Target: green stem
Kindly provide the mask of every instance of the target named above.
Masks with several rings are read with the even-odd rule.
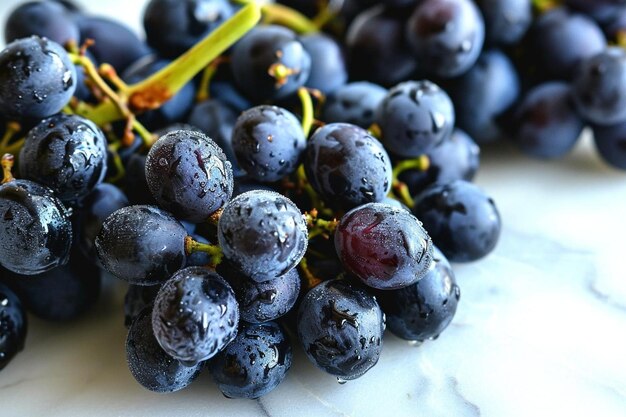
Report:
[[[302,127],[305,137],[308,137],[313,123],[313,114],[314,116],[313,104],[311,96],[307,88],[305,87],[300,87],[298,90],[298,96],[301,102],[302,108]]]
[[[140,112],[157,108],[170,98],[210,63],[256,25],[261,16],[259,4],[253,2],[246,5],[236,14],[213,31],[202,40],[166,67],[139,83],[129,86],[128,92],[130,109]]]
[[[5,153],[2,157],[0,162],[2,167],[3,175],[2,181],[0,183],[1,185],[14,180],[12,173],[12,168],[14,164],[14,156],[9,153]]]
[[[300,34],[314,33],[319,31],[319,27],[307,17],[292,8],[276,3],[269,3],[263,5],[261,9],[263,14],[263,22],[267,24],[278,24],[287,27]]]
[[[21,138],[5,148],[2,149],[2,153],[3,152],[11,154],[18,154],[20,151],[25,141],[25,138]]]
[[[308,265],[307,257],[303,257],[300,262],[299,265],[302,274],[301,274],[305,281],[305,288],[308,290],[316,286],[322,282],[322,280],[316,277],[311,271]]]
[[[400,174],[408,170],[413,170],[426,171],[430,165],[430,161],[427,155],[420,155],[419,157],[411,159],[404,160],[396,164],[392,172],[392,176],[394,180],[397,180]]]
[[[392,192],[388,195],[392,198],[394,198],[406,205],[407,207],[412,209],[415,204],[413,199],[406,184],[396,179],[394,179],[392,186]]]
[[[8,122],[5,128],[5,132],[1,140],[0,141],[0,149],[5,149],[8,145],[13,136],[21,129],[20,125],[16,122]]]
[[[185,237],[185,252],[187,256],[188,256],[194,253],[201,252],[207,253],[211,258],[211,266],[216,266],[222,262],[223,258],[223,253],[221,247],[218,245],[209,244],[196,241],[190,236]]]

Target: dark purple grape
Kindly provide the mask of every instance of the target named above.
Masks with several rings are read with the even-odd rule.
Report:
[[[188,267],[177,272],[159,290],[152,312],[152,325],[156,339],[167,354],[189,366],[197,364],[214,356],[235,338],[239,321],[239,310],[233,291],[226,281],[216,273],[201,267]]]
[[[144,9],[143,22],[148,44],[157,51],[161,56],[173,58],[186,51],[232,16],[235,11],[235,6],[226,0],[151,0]]]
[[[311,58],[297,39],[294,32],[284,27],[271,25],[255,27],[233,46],[232,63],[233,74],[237,85],[245,95],[258,102],[268,100],[283,99],[295,93],[299,87],[303,86],[309,76],[311,64]],[[283,77],[275,77],[270,74],[281,65],[285,67],[288,73]]]
[[[468,181],[472,180],[478,169],[480,164],[480,148],[466,133],[459,129],[455,129],[450,137],[442,142],[427,154],[429,161],[428,167],[425,171],[419,170],[409,170],[402,172],[399,176],[399,180],[406,183],[409,188],[411,195],[417,195],[427,187],[436,182],[443,183],[460,179]]]
[[[71,205],[76,204],[89,194],[94,188],[104,180],[107,168],[107,141],[102,131],[92,121],[77,115],[69,115],[61,113],[43,120],[29,131],[19,155],[19,170],[22,177],[29,179],[51,188],[59,199],[65,203]]]
[[[21,119],[41,119],[57,113],[68,103],[76,88],[76,70],[65,50],[55,42],[35,36],[14,40],[0,52],[0,113],[10,117]]]
[[[142,57],[149,54],[150,50],[144,42],[129,28],[118,21],[98,16],[93,16],[79,15],[76,20],[80,30],[81,42],[87,39],[92,39],[96,42],[89,49],[98,62],[111,64],[116,70],[118,74],[122,74],[130,65],[138,60]]]
[[[407,49],[404,33],[405,13],[396,13],[386,8],[382,5],[378,5],[359,14],[349,27],[345,41],[349,72],[351,80],[365,80],[385,86],[390,86],[409,79],[416,69],[417,65],[415,59]]]
[[[601,52],[606,48],[606,41],[603,32],[594,21],[584,15],[570,12],[565,7],[559,7],[542,14],[534,23],[529,33],[530,43],[527,48],[536,60],[540,70],[548,77],[567,80],[571,78],[580,62]]]
[[[316,130],[307,143],[304,166],[306,171],[307,178],[312,186],[328,204],[346,209],[350,209],[359,205],[383,200],[390,190],[392,169],[390,159],[381,143],[365,130],[357,126],[344,123],[332,123]]]
[[[132,153],[128,158],[125,163],[126,172],[123,181],[125,190],[132,190],[132,192],[128,192],[127,196],[131,204],[142,204],[155,205],[157,204],[148,187],[145,174],[145,170],[146,156],[138,153]]]
[[[446,92],[430,81],[408,81],[391,88],[377,109],[376,120],[381,129],[382,135],[382,142],[389,151],[401,157],[413,158],[428,152],[444,140],[451,134],[455,121],[455,114],[453,104]]]
[[[11,273],[6,273],[4,278],[7,284],[17,293],[25,308],[39,318],[51,321],[68,321],[78,318],[95,305],[100,294],[101,275],[99,269],[89,260],[74,250],[67,265],[60,266],[51,270],[37,275],[27,276]]]
[[[78,27],[74,21],[72,15],[63,5],[50,1],[30,1],[21,4],[13,10],[7,19],[4,28],[4,32],[5,42],[9,43],[17,39],[35,35],[47,38],[63,46],[70,40],[78,44],[80,36]]]
[[[433,75],[446,78],[454,77],[462,74],[471,68],[476,61],[482,49],[485,36],[485,26],[482,15],[475,4],[470,0],[421,0],[406,23],[406,39],[414,53],[421,70]]]
[[[0,282],[0,370],[4,369],[17,353],[23,349],[27,331],[27,317],[17,296],[7,287]]]
[[[352,380],[361,376],[377,363],[382,349],[382,339],[385,326],[385,318],[374,297],[362,290],[354,287],[342,280],[333,280],[323,282],[309,291],[300,304],[297,321],[297,333],[307,356],[317,367],[335,376],[340,380]]]
[[[181,219],[197,223],[205,222],[215,211],[219,209],[231,198],[233,186],[233,176],[231,166],[223,152],[210,138],[199,132],[187,130],[177,130],[160,137],[150,150],[146,159],[145,174],[149,189],[159,205]]]
[[[182,389],[189,385],[199,374],[202,367],[201,363],[189,367],[184,365],[178,360],[171,357],[161,348],[154,335],[152,327],[151,311],[149,307],[144,309],[132,323],[130,327],[126,341],[126,354],[129,370],[138,383],[148,390],[161,393],[174,392]]]
[[[93,191],[82,201],[81,209],[79,213],[79,247],[83,254],[90,259],[95,260],[97,257],[95,247],[95,240],[101,229],[103,223],[108,216],[117,210],[130,204],[125,194],[118,188],[112,184],[102,183],[95,187]]]
[[[493,250],[499,238],[501,227],[500,215],[493,200],[489,197],[477,186],[466,181],[459,180],[448,183],[432,185],[416,198],[414,212],[417,218],[422,221],[423,225],[435,244],[451,262],[465,262],[477,260],[485,256]]]
[[[70,250],[72,243],[72,226],[69,212],[58,198],[54,196],[52,190],[31,181],[18,179],[6,183],[0,186],[0,264],[11,271],[25,275],[33,275],[45,272],[67,263],[70,255]]]
[[[124,323],[127,328],[135,321],[141,312],[148,306],[150,306],[148,310],[152,310],[152,306],[160,288],[160,285],[153,285],[149,286],[141,285],[129,284],[124,300],[124,309],[125,319]]]
[[[261,190],[254,190],[242,194],[232,200],[225,206],[218,223],[218,240],[226,259],[230,261],[241,271],[255,281],[262,282],[284,275],[296,266],[305,254],[308,242],[308,232],[304,218],[296,205],[285,196],[271,191]]]
[[[454,103],[457,126],[464,130],[479,143],[493,142],[501,138],[502,132],[497,118],[504,113],[517,101],[520,94],[520,81],[516,70],[512,63],[506,55],[497,50],[484,51],[474,66],[462,76],[452,81],[450,86],[447,90]]]
[[[276,106],[262,105],[245,110],[237,119],[232,134],[232,145],[239,164],[247,173],[249,177],[261,182],[274,182],[294,172],[298,166],[305,147],[306,139],[298,119],[291,112]]]
[[[379,289],[397,289],[413,284],[423,278],[432,263],[433,254],[432,241],[422,226],[420,221],[408,211],[380,203],[370,203],[358,207],[345,214],[341,219],[334,236],[334,241],[337,253],[344,267],[367,285]]]
[[[363,81],[349,83],[341,86],[328,96],[324,104],[323,115],[323,120],[327,123],[335,123],[340,122],[354,124],[367,130],[374,123],[376,109],[385,97],[388,90],[374,83]]]
[[[530,26],[533,18],[532,0],[475,0],[481,11],[485,21],[486,41],[491,44],[498,45],[510,45],[518,43],[526,33]]]
[[[594,126],[593,129],[594,138],[596,147],[601,157],[612,166],[626,171],[626,121],[620,124],[611,126]]]
[[[195,89],[192,82],[186,84],[162,105],[156,109],[147,111],[139,116],[138,120],[151,130],[160,129],[184,120],[194,104],[195,94]],[[147,55],[130,65],[123,73],[122,78],[129,84],[137,83],[142,81],[167,66],[171,61],[160,58],[155,55]]]
[[[598,125],[613,125],[626,121],[626,51],[620,47],[610,47],[582,62],[574,78],[572,85],[572,97],[581,116],[588,121]]]
[[[218,266],[218,271],[229,283],[232,287],[239,304],[241,320],[251,323],[262,323],[277,319],[290,311],[295,304],[300,291],[300,277],[296,267],[279,277],[263,282],[257,282],[249,278],[227,263],[223,263]]]
[[[105,269],[114,275],[133,284],[144,285],[152,285],[164,282],[175,272],[184,266],[186,261],[185,240],[187,233],[184,227],[170,214],[154,206],[147,206],[138,205],[121,208],[106,218],[95,241],[95,245],[98,256]]]
[[[209,137],[213,139],[218,146],[222,149],[228,160],[231,163],[234,177],[239,178],[246,174],[244,170],[238,165],[232,143],[232,134],[237,118],[238,113],[224,102],[218,99],[213,99],[200,102],[193,107],[187,122],[191,125],[197,128]]]
[[[331,93],[343,85],[347,82],[348,76],[346,65],[340,45],[331,37],[321,32],[306,35],[299,38],[304,48],[309,54],[311,58],[311,67],[309,76],[305,84],[306,87],[316,89],[327,95]]]
[[[292,360],[292,349],[286,334],[278,324],[271,322],[260,324],[250,324],[244,323],[236,338],[208,363],[208,369],[212,377],[224,395],[229,398],[258,398],[269,393],[282,382],[291,366]]]
[[[625,4],[624,0],[565,0],[566,5],[583,13],[591,17],[598,22],[603,23],[609,22],[614,15],[619,12],[617,10]]]
[[[514,140],[523,152],[529,155],[541,158],[560,158],[573,149],[579,138],[584,127],[584,122],[577,113],[571,101],[571,86],[563,82],[548,82],[535,87],[528,92],[513,115]]]
[[[214,81],[210,83],[209,91],[210,89],[210,97],[220,100],[234,110],[237,114],[246,110],[252,106],[251,102],[246,98],[243,95],[231,82],[221,81]]]
[[[375,295],[387,319],[387,328],[394,334],[402,339],[421,342],[430,339],[435,339],[451,322],[455,314],[460,296],[460,291],[452,269],[446,257],[435,247],[433,263],[427,273],[421,280],[414,284],[404,288],[388,291],[376,291]]]
[[[608,41],[610,42],[619,43],[620,39],[626,31],[626,3],[619,6],[612,5],[611,8],[612,13],[610,13],[609,18],[603,25],[603,29]]]

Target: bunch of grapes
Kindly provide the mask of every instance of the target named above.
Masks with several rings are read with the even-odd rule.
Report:
[[[537,1],[534,18],[531,0],[405,0],[324,2],[297,0],[266,4],[220,0],[150,0],[144,11],[145,42],[118,22],[92,15],[66,1],[28,1],[13,11],[4,27],[7,46],[0,54],[0,110],[3,178],[0,193],[0,369],[23,347],[27,326],[24,308],[47,320],[70,320],[84,313],[98,298],[102,271],[129,283],[125,303],[129,371],[141,385],[155,392],[174,392],[187,386],[202,372],[209,372],[226,397],[257,398],[277,387],[291,367],[293,344],[300,345],[313,364],[342,382],[361,377],[379,361],[385,330],[415,343],[436,339],[453,319],[461,295],[450,262],[473,262],[487,256],[497,244],[502,222],[494,201],[471,181],[479,166],[479,145],[510,135],[527,154],[548,158],[562,156],[572,148],[586,123],[592,125],[600,154],[611,164],[626,169],[626,54],[618,47],[606,47],[606,37],[622,40],[626,9],[616,1],[570,2],[571,10]]]

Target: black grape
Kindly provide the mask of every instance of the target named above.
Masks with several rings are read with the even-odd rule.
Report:
[[[185,240],[187,233],[184,227],[170,214],[156,207],[138,205],[121,208],[106,218],[95,241],[95,245],[98,256],[105,269],[114,275],[133,284],[144,285],[152,285],[163,282],[175,272],[184,266],[186,261]]]
[[[485,21],[486,41],[491,44],[500,45],[509,45],[514,44],[520,41],[526,33],[532,23],[533,15],[532,4],[531,0],[475,0],[482,13]]]
[[[31,1],[23,3],[13,10],[7,19],[4,28],[4,32],[5,42],[9,43],[17,39],[35,35],[46,38],[59,44],[65,46],[68,41],[72,41],[78,44],[80,37],[78,26],[74,21],[72,15],[63,5],[50,1]]]
[[[327,95],[331,93],[343,85],[347,82],[348,76],[346,65],[340,45],[331,37],[322,33],[313,33],[299,38],[304,48],[309,54],[311,58],[311,66],[310,73],[305,85],[310,88],[316,89]]]
[[[129,328],[133,321],[135,321],[141,312],[148,306],[150,306],[149,311],[153,310],[151,308],[160,288],[160,285],[141,285],[129,284],[124,300],[124,312],[125,318],[124,325]]]
[[[162,135],[151,148],[146,159],[145,174],[148,186],[153,196],[160,206],[170,211],[180,219],[198,223],[208,220],[210,216],[231,198],[233,186],[233,175],[231,165],[222,151],[210,138],[199,132],[188,130],[178,130]]]
[[[318,129],[308,141],[306,151],[304,165],[307,177],[311,185],[329,205],[349,209],[366,203],[380,201],[385,198],[390,190],[392,169],[390,159],[381,143],[365,130],[357,126],[344,123],[332,123]]]
[[[305,221],[298,207],[286,197],[274,192],[263,190],[254,190],[242,194],[232,200],[225,206],[218,223],[218,240],[226,259],[230,261],[240,270],[255,281],[262,282],[285,274],[295,267],[305,254],[308,242],[308,233]]]
[[[0,370],[4,369],[17,353],[23,349],[27,331],[27,317],[17,296],[7,287],[0,282]]]
[[[152,312],[152,326],[156,339],[167,354],[179,360],[189,367],[214,356],[236,337],[239,318],[238,305],[231,287],[221,276],[202,267],[189,267],[176,272],[159,290]]]
[[[35,36],[14,40],[0,52],[0,113],[10,117],[22,119],[41,119],[59,112],[68,103],[76,88],[76,70],[65,50],[55,42]]]
[[[485,256],[493,250],[499,238],[501,227],[500,215],[493,200],[484,193],[478,186],[465,181],[458,180],[443,184],[434,184],[416,197],[414,210],[416,217],[422,221],[424,226],[434,243],[451,262],[465,262],[477,260]]]
[[[236,338],[208,363],[208,369],[212,377],[224,395],[229,398],[258,398],[269,393],[282,382],[291,366],[292,360],[292,349],[286,334],[278,324],[271,322],[260,324],[250,324],[244,323]]]
[[[89,120],[77,115],[58,114],[42,121],[29,131],[19,156],[19,169],[21,176],[47,186],[51,188],[62,202],[69,204],[76,204],[85,197],[99,184],[104,180],[107,168],[107,142],[103,133],[94,123]]]
[[[328,96],[323,108],[323,120],[327,123],[334,123],[341,122],[353,124],[363,128],[367,129],[374,123],[376,110],[387,94],[387,90],[379,85],[364,81],[347,83],[341,86]]]
[[[305,145],[305,137],[301,126],[298,120],[291,112],[277,106],[263,105],[248,109],[237,118],[232,135],[232,145],[239,165],[247,172],[248,176],[258,181],[267,182],[275,182],[297,170]]]
[[[626,170],[626,122],[622,122],[621,124],[609,126],[594,126],[593,131],[595,144],[598,151],[603,159],[614,167],[619,169]]]

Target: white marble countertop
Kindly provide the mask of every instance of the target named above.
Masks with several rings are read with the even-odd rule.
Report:
[[[124,345],[126,331],[123,325],[123,283],[110,282],[98,306],[83,319],[67,324],[49,324],[31,317],[26,347],[0,374],[0,417],[27,416],[239,416],[429,416],[624,416],[626,412],[626,199],[626,174],[606,167],[595,154],[587,136],[571,155],[556,163],[528,160],[506,145],[485,151],[477,181],[495,200],[503,218],[503,232],[497,248],[489,257],[476,263],[454,266],[462,296],[455,320],[439,339],[416,348],[388,334],[379,364],[360,379],[341,385],[309,363],[300,348],[296,348],[293,368],[278,389],[260,400],[229,400],[223,397],[207,375],[203,375],[187,389],[170,395],[151,394],[136,383],[126,367]],[[124,2],[124,19],[138,27],[139,4]],[[0,22],[17,1],[3,1]],[[101,12],[119,1],[104,2],[95,8]]]

